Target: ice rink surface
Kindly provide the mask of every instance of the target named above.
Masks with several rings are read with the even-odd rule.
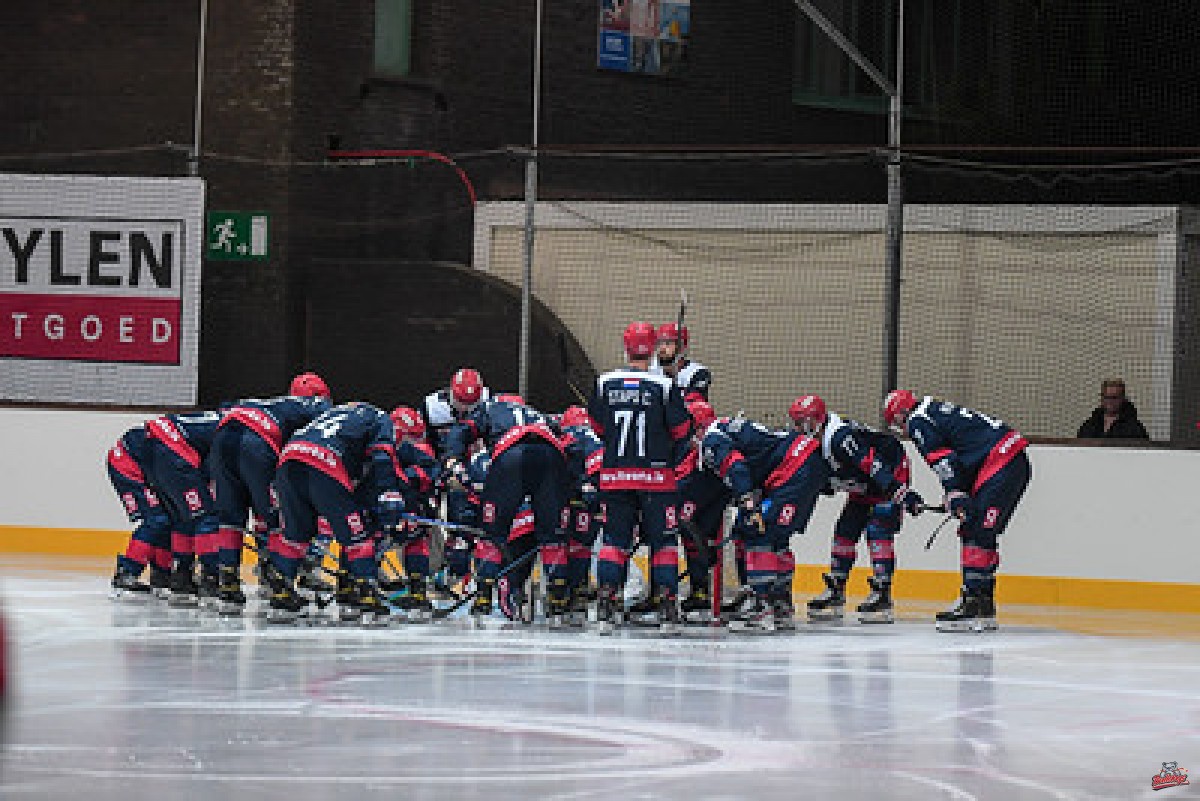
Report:
[[[12,634],[14,701],[9,710],[0,799],[147,799],[488,799],[543,798],[610,801],[641,799],[1111,799],[1200,797],[1200,783],[1154,792],[1150,781],[1166,761],[1200,772],[1200,616],[1001,609],[1001,631],[989,634],[937,634],[929,619],[939,606],[900,605],[894,626],[801,627],[795,634],[729,635],[701,629],[685,636],[470,629],[458,621],[384,629],[276,627],[254,620],[220,620],[156,605],[116,604],[107,599],[109,565],[33,557],[0,558],[0,594]]]

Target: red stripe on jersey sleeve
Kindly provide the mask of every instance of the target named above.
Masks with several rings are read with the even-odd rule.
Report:
[[[953,454],[953,450],[949,448],[943,448],[933,451],[924,457],[926,462],[931,465],[935,464],[942,459]]]

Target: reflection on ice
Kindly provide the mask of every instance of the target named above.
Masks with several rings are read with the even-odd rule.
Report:
[[[936,634],[925,615],[904,614],[893,627],[802,627],[796,634],[740,637],[709,632],[672,639],[649,634],[602,637],[588,633],[473,629],[458,621],[381,630],[270,627],[255,619],[219,619],[157,605],[125,606],[107,601],[104,570],[69,573],[29,568],[8,571],[2,590],[16,636],[16,701],[0,788],[4,799],[78,797],[125,800],[131,797],[273,799],[329,798],[344,788],[356,798],[796,798],[1127,798],[1145,794],[1162,761],[1200,759],[1200,695],[1195,682],[1200,646],[1196,638],[1126,640],[1013,624],[990,636]]]

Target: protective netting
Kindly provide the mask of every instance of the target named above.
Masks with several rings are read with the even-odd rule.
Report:
[[[1174,207],[1026,206],[909,204],[905,210],[899,384],[997,414],[1030,435],[1070,438],[1095,406],[1101,379],[1122,376],[1153,439],[1186,439],[1199,404],[1194,388],[1195,359],[1192,324],[1197,265],[1194,215]],[[628,320],[674,321],[682,289],[687,294],[693,357],[714,370],[713,400],[721,413],[741,410],[758,419],[782,424],[789,402],[800,392],[817,392],[834,408],[866,422],[878,422],[884,380],[886,275],[884,228],[886,207],[880,204],[544,201],[537,212],[532,289],[577,336],[598,370],[620,362],[620,331]],[[481,205],[476,214],[476,266],[519,284],[524,260],[524,207],[514,202]]]

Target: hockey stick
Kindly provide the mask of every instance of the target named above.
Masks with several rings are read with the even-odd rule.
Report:
[[[433,611],[433,619],[438,620],[446,618],[479,595],[479,581],[477,578],[477,588],[465,594],[449,607]],[[540,549],[535,545],[499,572],[493,580],[497,582],[504,577],[533,558]]]
[[[573,368],[568,352],[566,338],[564,332],[559,332],[557,339],[561,365],[564,380],[582,405],[585,407],[589,404],[587,399],[577,385],[569,378]]]
[[[486,531],[477,527],[436,519],[426,518],[413,514],[405,513],[400,516],[404,520],[423,525],[427,525],[440,527],[448,531],[460,531],[467,532],[479,535],[487,535]]]
[[[681,338],[688,302],[687,294],[685,289],[681,288],[680,291],[680,305],[677,317],[677,328],[678,334]]]
[[[951,519],[954,519],[952,515],[947,515],[932,532],[925,545],[925,550],[929,550],[940,531]],[[932,511],[934,507],[927,507]]]

